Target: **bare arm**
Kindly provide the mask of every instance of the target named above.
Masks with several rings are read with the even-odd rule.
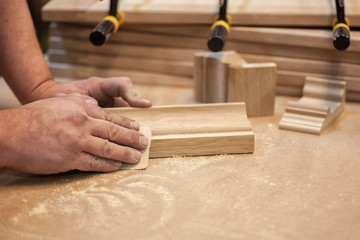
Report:
[[[38,43],[26,0],[14,0],[8,1],[4,0],[0,0],[0,28],[2,33],[0,35],[0,71],[11,88],[22,104],[27,103],[39,99],[36,95],[40,95],[42,91],[55,83],[46,64]]]

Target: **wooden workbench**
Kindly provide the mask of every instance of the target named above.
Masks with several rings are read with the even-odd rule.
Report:
[[[360,239],[360,104],[347,102],[345,111],[335,123],[320,136],[279,130],[278,124],[289,97],[276,97],[275,116],[250,119],[256,136],[255,154],[180,158],[151,159],[147,171],[120,171],[108,174],[73,172],[58,175],[40,176],[17,173],[9,170],[0,170],[0,239],[83,239]],[[190,89],[173,90],[172,99],[166,101],[160,93],[171,95],[169,91],[153,88],[149,93],[149,88],[142,87],[143,94],[147,91],[157,105],[165,102],[172,103],[192,102]]]

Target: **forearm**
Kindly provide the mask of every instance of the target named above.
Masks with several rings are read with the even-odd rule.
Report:
[[[27,103],[38,99],[37,95],[41,95],[42,91],[54,83],[50,72],[45,61],[37,40],[34,28],[26,1],[27,0],[0,0],[0,28],[2,32],[0,35],[0,71],[10,87],[18,98],[23,103]]]

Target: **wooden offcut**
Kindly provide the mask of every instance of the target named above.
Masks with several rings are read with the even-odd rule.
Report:
[[[151,126],[146,126],[142,125],[140,129],[140,132],[146,136],[148,140],[148,144],[146,148],[145,149],[141,151],[141,158],[138,163],[134,164],[127,164],[125,162],[121,168],[121,170],[143,170],[147,168],[148,167],[149,159],[149,154],[151,143],[151,135],[152,137],[151,130]]]
[[[128,117],[137,121],[142,125],[152,125],[152,133],[150,153],[150,158],[180,156],[210,155],[219,154],[227,154],[250,153],[254,152],[254,134],[250,123],[247,118],[245,103],[224,103],[222,104],[203,104],[168,106],[159,106],[146,109],[130,108],[109,108],[108,110],[116,114]]]
[[[281,129],[296,131],[315,134],[320,134],[334,121],[335,121],[344,109],[345,103],[345,87],[346,83],[342,81],[338,81],[308,77],[306,80],[303,91],[304,93],[302,98],[298,101],[289,101],[284,114],[280,122],[279,127]]]
[[[233,51],[224,51],[217,53],[210,52],[206,53],[199,53],[195,55],[194,77],[195,91],[195,99],[201,102],[207,103],[216,102],[246,102],[246,111],[249,117],[266,116],[274,114],[274,106],[276,79],[276,64],[270,62],[249,64],[237,53]]]

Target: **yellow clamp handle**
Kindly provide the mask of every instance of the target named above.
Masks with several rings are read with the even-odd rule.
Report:
[[[228,13],[226,16],[227,23],[228,21],[229,26],[231,26],[232,22],[232,18]],[[215,22],[219,20],[219,14],[217,14],[214,19]]]
[[[219,20],[217,21],[212,25],[211,30],[212,30],[217,26],[221,25],[221,26],[225,27],[225,28],[229,34],[230,30],[230,25],[226,22],[223,20]]]
[[[337,29],[341,27],[342,27],[346,28],[350,33],[350,30],[349,25],[350,27],[349,21],[347,17],[345,17],[345,20],[346,24],[344,23],[337,23],[337,18],[335,17],[333,21],[333,34],[336,30]]]
[[[124,22],[125,18],[125,13],[122,11],[119,10],[117,11],[119,15],[119,19],[116,18],[116,17],[109,15],[103,18],[103,21],[109,21],[113,23],[114,27],[113,33],[116,33],[118,30],[120,25]]]

